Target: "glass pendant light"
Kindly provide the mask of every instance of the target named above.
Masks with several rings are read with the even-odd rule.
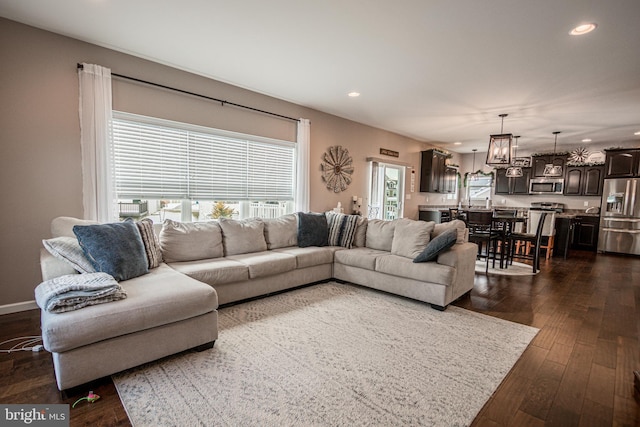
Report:
[[[512,161],[512,166],[508,167],[506,171],[506,176],[515,178],[517,177],[521,177],[523,176],[523,172],[522,167],[518,166],[514,166]],[[518,136],[514,136],[515,140],[514,151],[514,162],[517,155],[518,142],[519,134]]]
[[[555,165],[551,163],[546,164],[543,172],[543,176],[548,177],[558,177],[562,176],[562,165]],[[554,146],[553,157],[555,157],[556,151],[557,139],[557,135],[562,132],[558,131],[554,131],[553,133],[555,136]],[[550,161],[553,162],[553,159]]]
[[[490,135],[490,139],[486,162],[487,165],[500,166],[511,165],[512,135],[511,133],[505,134],[503,132],[504,117],[509,115],[503,113],[498,116],[502,118],[501,127],[501,134]]]

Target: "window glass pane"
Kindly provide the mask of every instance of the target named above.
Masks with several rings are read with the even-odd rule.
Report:
[[[242,218],[257,216],[266,218],[275,217],[292,212],[294,208],[295,180],[295,143],[274,140],[118,112],[114,112],[112,131],[116,181],[116,190],[121,203],[120,216],[150,217],[155,221],[160,222],[165,219],[201,221],[210,220],[221,215]],[[136,203],[146,203],[147,209],[137,211]]]

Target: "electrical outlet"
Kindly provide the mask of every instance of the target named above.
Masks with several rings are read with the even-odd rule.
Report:
[[[411,199],[411,194],[406,194],[406,199],[409,200]]]
[[[506,203],[506,199],[503,198],[501,201],[501,204],[505,205]]]
[[[588,201],[584,201],[584,206],[587,207],[589,206],[589,202]]]

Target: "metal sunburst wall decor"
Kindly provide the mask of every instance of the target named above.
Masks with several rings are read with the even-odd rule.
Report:
[[[332,146],[323,154],[321,167],[323,180],[326,184],[327,188],[336,193],[346,190],[352,181],[351,176],[354,172],[353,161],[347,149],[341,146]]]

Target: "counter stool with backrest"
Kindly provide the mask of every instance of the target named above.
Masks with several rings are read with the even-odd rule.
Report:
[[[533,272],[536,273],[539,269],[540,264],[539,259],[543,230],[547,217],[549,213],[544,211],[530,211],[527,228],[529,230],[535,228],[535,233],[521,233],[515,232],[510,234],[509,237],[510,242],[509,247],[511,248],[510,259],[516,258],[533,260]],[[520,246],[524,243],[529,250],[527,250],[523,253],[519,253],[514,250],[515,246]],[[530,253],[532,249],[534,253]],[[550,217],[554,216],[552,213]]]
[[[495,255],[497,247],[497,242],[501,236],[499,232],[493,228],[493,211],[467,211],[467,227],[469,230],[469,241],[478,244],[478,258],[486,257],[486,267],[485,271],[488,272],[488,267],[489,259],[493,257],[493,267],[495,267]],[[483,251],[483,246],[485,250]]]

